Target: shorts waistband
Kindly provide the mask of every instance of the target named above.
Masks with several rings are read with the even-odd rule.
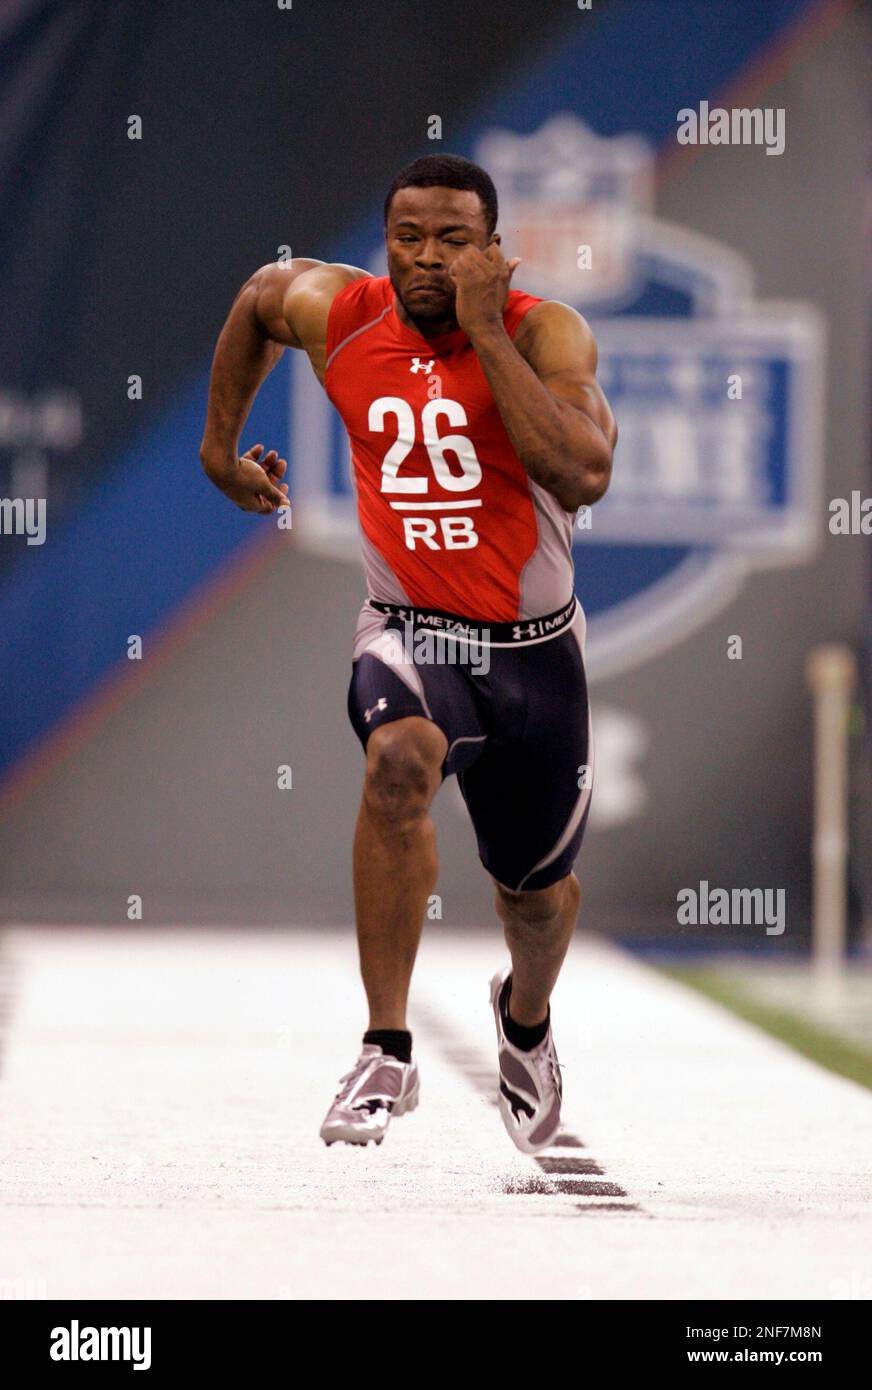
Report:
[[[551,639],[567,628],[577,610],[577,599],[574,593],[564,607],[541,617],[514,622],[474,620],[440,610],[427,609],[384,602],[369,598],[368,605],[379,612],[400,619],[418,629],[427,629],[455,640],[473,642],[481,645],[514,647]]]

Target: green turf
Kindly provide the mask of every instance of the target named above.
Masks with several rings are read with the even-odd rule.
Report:
[[[821,1065],[872,1090],[872,1053],[840,1038],[793,1012],[772,1007],[753,998],[736,978],[711,967],[660,967],[671,977],[695,989],[747,1021],[759,1027]]]

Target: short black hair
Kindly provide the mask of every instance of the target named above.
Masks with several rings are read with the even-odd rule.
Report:
[[[450,154],[433,154],[420,157],[406,166],[394,177],[386,196],[384,206],[384,221],[386,226],[391,202],[395,193],[401,188],[439,186],[474,191],[479,196],[484,212],[488,236],[495,230],[498,216],[498,202],[496,188],[488,173],[477,164],[461,156]]]

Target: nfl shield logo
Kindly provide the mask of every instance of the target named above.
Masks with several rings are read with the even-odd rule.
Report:
[[[579,262],[585,263],[583,280],[585,301],[589,306],[626,297],[633,289],[637,268],[636,253],[641,218],[649,212],[652,188],[652,159],[647,141],[631,134],[601,141],[573,115],[563,114],[550,119],[534,136],[524,137],[505,130],[488,131],[476,146],[475,159],[492,175],[499,194],[499,228],[508,254],[522,257],[524,289],[546,298],[564,298],[570,285],[577,293],[581,280]]]

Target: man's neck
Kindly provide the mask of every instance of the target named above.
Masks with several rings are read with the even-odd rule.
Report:
[[[411,319],[409,324],[425,339],[433,339],[441,337],[456,331],[459,325],[456,319],[450,319],[434,325],[431,321],[423,324]]]

